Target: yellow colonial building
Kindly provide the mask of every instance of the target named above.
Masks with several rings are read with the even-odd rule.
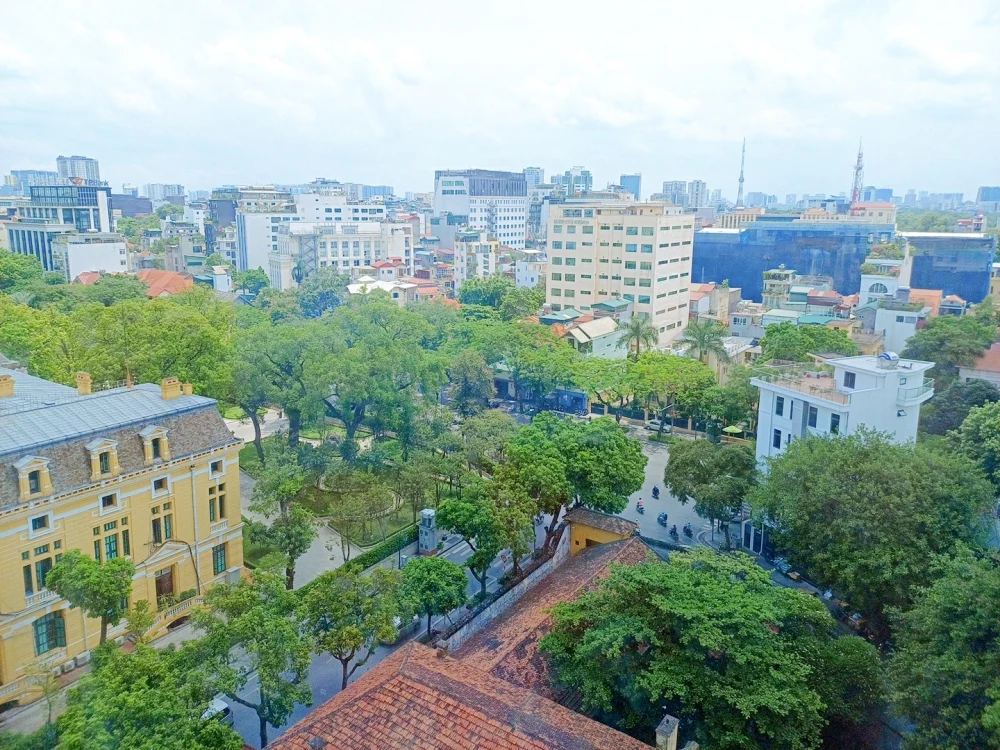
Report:
[[[237,441],[225,426],[213,400],[192,394],[191,386],[169,377],[160,385],[143,384],[92,392],[89,374],[79,372],[75,389],[0,366],[0,580],[0,705],[30,701],[37,696],[24,671],[34,663],[65,674],[87,662],[99,641],[100,625],[46,588],[46,575],[68,550],[78,549],[102,562],[118,557],[130,558],[137,568],[129,604],[146,599],[156,611],[155,635],[186,614],[213,583],[238,579],[242,565],[241,516]],[[109,639],[122,636],[124,623],[109,631]]]

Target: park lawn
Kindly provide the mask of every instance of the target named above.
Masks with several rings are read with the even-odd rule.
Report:
[[[270,554],[278,554],[280,550],[270,545],[262,545],[252,543],[249,538],[249,527],[245,525],[243,528],[243,555],[245,564],[251,567],[256,567],[264,557]]]

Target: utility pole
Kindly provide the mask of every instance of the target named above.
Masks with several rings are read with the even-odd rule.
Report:
[[[744,208],[743,202],[744,188],[744,176],[745,154],[745,136],[743,142],[741,156],[741,165],[738,183],[738,193],[735,207],[738,209]]]

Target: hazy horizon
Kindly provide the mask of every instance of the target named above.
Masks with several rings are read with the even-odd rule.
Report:
[[[864,139],[866,186],[962,193],[973,199],[977,186],[1000,184],[1000,145],[992,134],[1000,114],[1000,63],[993,51],[1000,27],[1000,8],[982,0],[951,3],[893,2],[845,7],[842,3],[772,3],[765,14],[727,1],[710,7],[638,2],[621,11],[589,12],[585,5],[510,2],[481,8],[457,3],[339,5],[305,2],[282,8],[258,2],[197,4],[184,0],[167,5],[106,2],[80,13],[80,4],[45,0],[6,8],[0,43],[0,169],[54,169],[56,155],[82,154],[100,160],[101,174],[117,191],[123,183],[183,183],[188,190],[247,183],[303,183],[318,177],[393,186],[397,192],[431,190],[434,169],[476,167],[517,171],[541,165],[548,176],[584,164],[600,188],[625,173],[642,172],[644,196],[659,190],[662,181],[699,179],[735,199],[742,137],[747,137],[746,190],[777,194],[849,192],[859,137]]]

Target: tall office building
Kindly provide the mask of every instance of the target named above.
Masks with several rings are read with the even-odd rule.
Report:
[[[666,201],[678,206],[687,206],[688,202],[687,181],[663,181],[662,193]]]
[[[636,173],[632,174],[625,174],[621,175],[619,185],[627,191],[632,194],[636,201],[641,200],[641,173]]]
[[[554,175],[552,180],[553,184],[561,185],[564,189],[565,194],[570,197],[591,191],[593,187],[593,179],[590,171],[581,166],[575,166],[561,175]]]
[[[52,186],[65,183],[64,178],[61,178],[58,172],[54,171],[38,170],[11,170],[11,177],[17,192],[22,195],[30,195],[30,186]]]
[[[545,183],[545,172],[544,168],[538,167],[526,167],[523,171],[528,189]]]
[[[555,310],[572,307],[588,312],[594,304],[616,298],[633,301],[635,313],[649,318],[658,331],[661,346],[678,336],[687,324],[693,236],[693,220],[682,214],[680,207],[666,203],[619,201],[595,202],[570,200],[552,206],[548,225],[549,253],[546,301]]]
[[[785,195],[785,206],[794,206],[797,200],[797,195],[794,193],[790,193]]]
[[[164,201],[173,196],[181,196],[185,195],[185,190],[183,185],[177,184],[152,184],[147,184],[143,186],[143,195],[153,201]]]
[[[56,160],[59,176],[65,178],[79,178],[84,180],[86,184],[100,184],[99,165],[97,159],[76,155],[68,157],[59,155]]]
[[[723,199],[722,191],[719,187],[710,191],[710,196],[709,203],[713,206],[717,206],[724,202]]]
[[[707,185],[704,181],[698,180],[692,180],[688,186],[688,207],[693,208],[700,208],[706,206],[708,197]]]
[[[468,226],[474,229],[487,232],[490,239],[497,239],[501,245],[524,250],[528,215],[527,183],[524,173],[471,169],[467,170],[437,170],[435,174],[434,215],[439,217],[446,213],[455,216],[468,216]]]

